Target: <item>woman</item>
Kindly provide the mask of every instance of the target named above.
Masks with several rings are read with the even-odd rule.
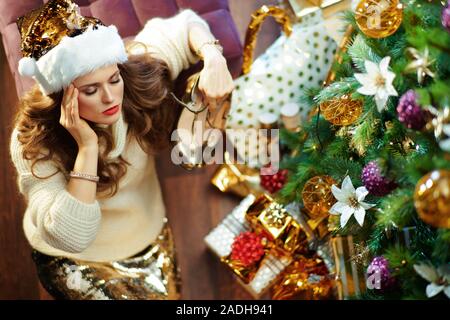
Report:
[[[20,191],[28,202],[23,224],[26,237],[33,248],[33,256],[42,285],[56,298],[69,299],[175,299],[179,297],[179,272],[176,266],[173,242],[154,166],[154,153],[166,145],[173,125],[175,103],[171,96],[172,82],[183,69],[203,58],[204,66],[200,74],[199,87],[207,103],[213,110],[232,91],[233,83],[220,49],[209,30],[207,23],[191,10],[185,10],[170,19],[151,19],[136,37],[128,53],[114,26],[105,27],[98,19],[81,17],[77,6],[69,0],[53,0],[17,21],[21,33],[23,57],[19,64],[20,74],[34,77],[38,84],[22,98],[15,120],[10,147],[11,157],[18,174],[17,180]]]

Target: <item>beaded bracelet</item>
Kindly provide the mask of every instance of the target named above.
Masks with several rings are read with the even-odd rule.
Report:
[[[219,40],[218,39],[214,39],[214,40],[207,41],[204,43],[196,50],[196,54],[203,60],[203,57],[201,53],[201,49],[206,45],[212,45],[216,46],[217,49],[222,53],[223,53],[223,48],[220,44]]]
[[[99,176],[91,175],[83,173],[80,173],[72,171],[70,173],[70,177],[82,179],[90,181],[97,182],[99,181]]]

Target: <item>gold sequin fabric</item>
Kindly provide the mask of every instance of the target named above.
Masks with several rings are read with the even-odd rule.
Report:
[[[98,25],[104,25],[99,19],[81,16],[79,6],[70,0],[50,0],[44,5],[17,19],[17,24],[21,37],[21,50],[24,57],[32,57],[38,59],[60,43],[65,36],[73,37],[82,33],[90,27],[94,28]]]
[[[103,263],[73,260],[65,257],[55,257],[46,255],[34,250],[32,256],[35,262],[40,280],[45,289],[56,299],[77,300],[175,300],[180,298],[180,291],[181,287],[180,272],[176,262],[173,238],[171,230],[167,222],[156,240],[142,252],[128,259]]]

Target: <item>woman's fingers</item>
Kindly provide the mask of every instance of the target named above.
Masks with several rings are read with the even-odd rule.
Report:
[[[211,99],[222,100],[228,96],[233,91],[234,87],[234,86],[233,82],[229,83],[229,82],[222,79],[219,79],[215,85],[214,82],[208,82],[210,83],[206,86],[202,87],[199,86],[200,91],[207,97]]]
[[[228,99],[229,99],[230,93],[226,93],[225,95],[215,98],[213,98],[210,96],[205,95],[204,102],[204,103],[208,104],[208,106],[213,110],[215,110],[219,107],[217,106],[222,106],[223,103]]]
[[[229,109],[229,99],[234,87],[234,83],[231,75],[226,65],[219,65],[214,65],[214,68],[204,68],[200,75],[199,89],[203,97],[203,103],[208,106],[208,121],[211,126],[222,129],[225,124]]]
[[[66,111],[65,112],[66,117],[65,118],[65,122],[67,126],[70,126],[72,123],[71,106],[71,102],[67,102],[69,103],[65,106]]]
[[[66,121],[67,115],[68,117],[67,107],[69,99],[71,87],[71,84],[69,87],[65,89],[61,103],[61,113],[60,122],[63,126]]]
[[[217,100],[213,98],[208,98],[207,101],[208,106],[210,109],[210,110],[214,112],[217,108]]]
[[[225,94],[225,95],[217,99],[217,103],[220,105],[224,105],[222,104],[228,99],[230,94]]]
[[[70,86],[68,88],[64,89],[64,92],[63,97],[61,103],[62,107],[63,106],[67,104],[67,97],[69,92]]]
[[[64,93],[62,101],[62,105],[68,106],[66,105],[69,103],[71,95],[72,95],[73,89],[73,84],[70,84],[68,88],[64,91]]]
[[[73,125],[77,122],[78,116],[78,95],[79,93],[77,88],[75,88],[73,84],[70,84],[68,88],[65,90],[62,101],[61,106],[61,114],[60,123],[65,126],[69,126]]]
[[[65,111],[65,107],[62,103],[60,108],[61,108],[60,124],[63,124],[64,119],[66,118]]]
[[[76,88],[74,88],[71,95],[71,99],[69,104],[70,112],[70,116],[72,125],[76,125],[78,122],[79,117],[78,116],[78,89]]]
[[[71,106],[71,114],[72,124],[75,125],[76,125],[77,121],[75,107],[76,109],[75,105],[75,101],[73,100],[72,99]]]
[[[75,122],[74,116],[73,115],[74,101],[73,99],[75,90],[73,85],[71,85],[71,89],[68,104],[68,108],[67,113],[69,116],[70,123],[72,126]]]
[[[77,122],[79,118],[78,103],[78,90],[76,87],[74,90],[72,101],[72,106],[73,118],[75,124]]]
[[[230,95],[228,95],[223,98],[217,99],[207,99],[208,107],[209,110],[208,115],[208,119],[209,125],[214,128],[223,129],[226,122],[226,118],[227,118],[230,106]]]

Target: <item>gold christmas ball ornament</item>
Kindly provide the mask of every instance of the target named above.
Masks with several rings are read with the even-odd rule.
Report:
[[[330,100],[323,103],[320,106],[321,111],[325,119],[334,125],[341,126],[347,126],[353,124],[361,116],[363,109],[363,104],[361,100],[355,100],[351,99],[349,95],[345,95],[339,98]]]
[[[356,22],[361,31],[367,36],[373,38],[385,38],[395,33],[401,24],[403,16],[403,5],[397,0],[361,0],[355,10],[355,14]]]
[[[420,179],[416,186],[414,196],[414,204],[420,218],[425,222],[432,226],[442,228],[450,228],[450,170],[437,170],[429,173]]]
[[[310,179],[306,182],[304,187],[302,191],[302,197],[303,203],[305,207],[309,212],[311,218],[313,218],[328,214],[329,209],[333,206],[336,201],[331,191],[332,185],[337,183],[329,176],[324,175],[322,176],[316,176]]]

